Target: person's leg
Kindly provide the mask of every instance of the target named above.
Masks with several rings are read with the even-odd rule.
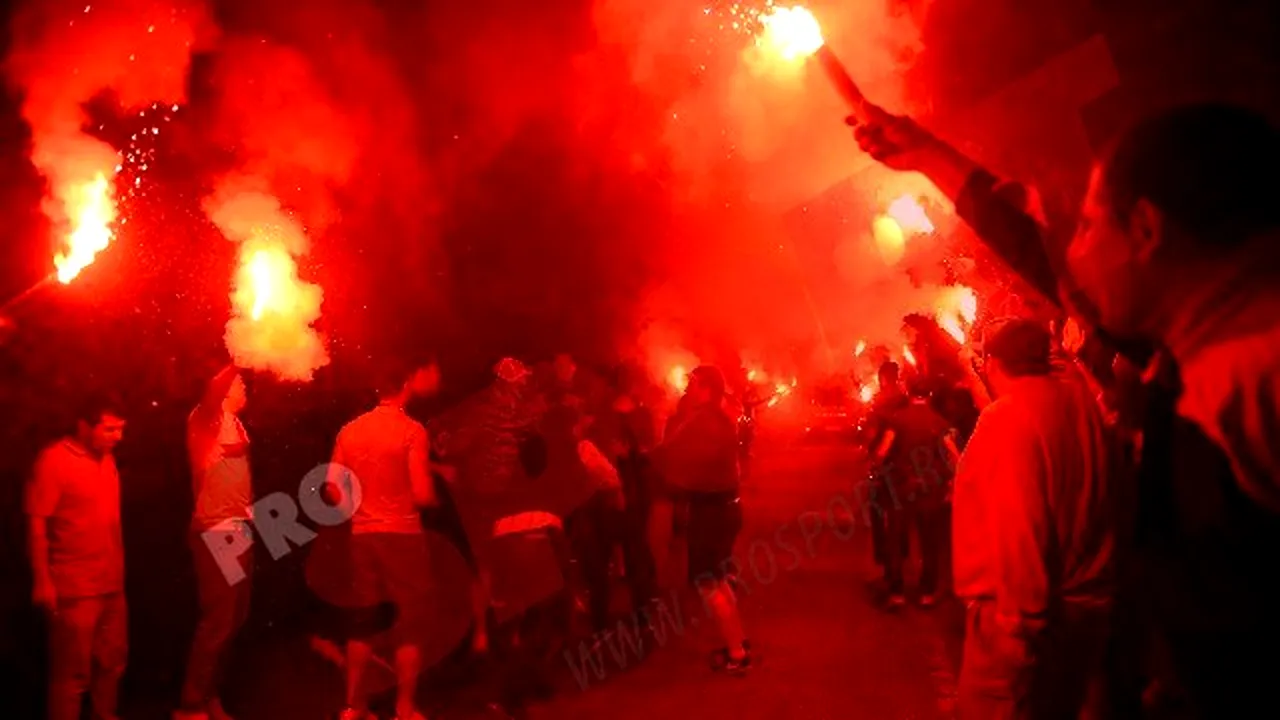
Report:
[[[1023,684],[1025,668],[1000,647],[999,630],[994,627],[994,609],[988,601],[971,601],[966,609],[966,628],[961,669],[957,685],[959,720],[1010,720],[1016,717],[1027,717],[1026,694]]]
[[[703,498],[691,502],[689,525],[689,558],[691,579],[702,596],[705,606],[713,618],[725,649],[730,667],[744,666],[747,657],[746,638],[739,612],[737,599],[725,571],[732,565],[734,547],[742,522],[740,502]]]
[[[930,604],[939,590],[940,557],[942,550],[942,506],[938,504],[922,504],[917,514],[917,522],[920,554],[922,566],[919,587],[922,602]]]
[[[608,629],[612,603],[612,584],[609,572],[609,567],[614,547],[607,524],[608,518],[598,495],[582,508],[579,528],[577,553],[588,592],[588,602],[592,633],[600,634]]]
[[[363,680],[366,668],[372,655],[372,648],[368,641],[361,639],[351,638],[347,640],[346,653],[346,704],[348,708],[362,712],[367,710],[368,700],[363,688]]]
[[[649,544],[654,561],[654,573],[659,587],[672,587],[668,583],[672,582],[670,566],[671,546],[674,517],[674,501],[670,495],[663,494],[654,497],[650,509],[647,532]]]
[[[50,673],[48,689],[48,720],[80,720],[83,698],[90,684],[94,635],[103,606],[101,598],[69,598],[59,600],[56,612],[51,616],[49,645]]]
[[[249,584],[248,576],[235,585],[229,583],[201,538],[196,534],[191,541],[199,602],[199,615],[189,654],[180,700],[182,709],[189,712],[203,712],[217,695],[217,681],[222,657],[241,620],[239,616],[242,611],[239,586]]]
[[[101,598],[101,612],[98,616],[91,649],[92,663],[90,693],[93,720],[117,720],[117,712],[119,684],[126,668],[128,653],[128,628],[127,605],[124,593],[120,592]]]
[[[908,516],[906,508],[893,508],[886,511],[885,523],[886,531],[885,542],[886,562],[886,577],[890,602],[895,604],[900,603],[904,595],[904,569],[909,540]]]
[[[418,534],[389,534],[378,536],[380,563],[384,570],[389,595],[397,610],[397,622],[393,632],[396,643],[394,661],[397,679],[396,711],[398,720],[408,720],[417,717],[416,697],[421,669],[421,646],[427,636],[429,619],[427,615],[430,596],[428,551],[425,536]]]
[[[374,534],[353,534],[349,539],[351,593],[350,598],[354,608],[364,609],[373,608],[387,599],[384,589],[383,569]],[[353,627],[351,636],[347,638],[345,663],[346,679],[345,695],[347,708],[358,713],[365,713],[368,707],[368,697],[364,684],[365,671],[373,655],[373,650],[369,641],[363,637],[366,631],[362,628]]]

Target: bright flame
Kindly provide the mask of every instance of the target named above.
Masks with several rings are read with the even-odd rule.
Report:
[[[251,184],[224,180],[224,185],[205,201],[206,212],[223,234],[240,245],[240,265],[237,271],[232,296],[232,316],[227,324],[225,338],[228,351],[238,366],[271,372],[284,380],[309,381],[316,370],[329,362],[322,335],[313,326],[321,317],[322,289],[300,279],[295,258],[306,252],[308,243],[304,229],[272,196]]]
[[[750,369],[746,374],[746,378],[749,382],[753,382],[759,373],[754,369]]]
[[[966,326],[971,326],[977,317],[977,299],[976,294],[971,288],[964,286],[957,286],[949,290],[947,295],[940,299],[935,317],[940,327],[960,343],[964,343],[966,339]]]
[[[854,356],[861,356],[865,352],[866,348],[866,344],[865,340],[860,340],[857,344],[854,351]]]
[[[875,389],[869,385],[864,385],[861,389],[859,395],[861,401],[865,403],[871,402],[875,394]]]
[[[886,264],[893,265],[899,262],[904,254],[906,237],[901,227],[893,218],[886,216],[879,216],[873,222],[873,234],[879,251]]]
[[[904,358],[910,365],[915,366],[918,364],[909,346],[904,345],[903,350]]]
[[[895,221],[905,234],[928,234],[934,232],[935,227],[916,197],[909,195],[903,195],[892,202],[888,207],[887,215]]]
[[[56,253],[54,260],[58,280],[65,284],[69,283],[86,267],[93,262],[97,254],[105,249],[113,238],[113,232],[110,226],[116,217],[113,187],[107,175],[99,171],[90,181],[66,186],[58,193],[71,226],[65,241],[65,249]]]
[[[757,45],[763,48],[769,53],[788,61],[806,58],[821,48],[824,43],[820,26],[815,17],[804,7],[776,7],[760,17],[764,30],[757,38]]]
[[[675,366],[668,373],[668,381],[673,388],[682,393],[687,390],[689,379],[689,372],[684,366]]]

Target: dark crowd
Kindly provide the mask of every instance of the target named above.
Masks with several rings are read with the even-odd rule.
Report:
[[[958,214],[1014,273],[1058,307],[1054,319],[1012,318],[990,323],[980,340],[962,348],[918,316],[903,321],[913,363],[883,362],[862,443],[871,472],[855,482],[885,582],[885,610],[959,599],[965,608],[965,639],[957,698],[961,718],[1104,718],[1259,717],[1276,712],[1269,681],[1280,671],[1280,585],[1271,577],[1280,549],[1280,297],[1276,242],[1280,237],[1280,134],[1265,118],[1241,107],[1205,104],[1168,110],[1133,127],[1096,163],[1076,227],[1050,227],[1029,210],[1023,194],[911,120],[870,107],[851,123],[860,147],[893,170],[922,172],[954,200]],[[384,359],[377,373],[378,403],[342,427],[327,463],[306,474],[295,497],[255,492],[249,434],[238,417],[251,398],[240,371],[230,366],[212,377],[185,425],[192,507],[188,536],[200,607],[173,718],[229,718],[219,693],[253,594],[254,558],[306,552],[307,583],[326,614],[313,643],[343,668],[345,704],[338,718],[424,718],[425,637],[441,631],[425,569],[454,555],[471,603],[457,636],[492,716],[515,717],[556,692],[556,672],[579,647],[596,653],[625,627],[640,655],[653,648],[670,595],[662,588],[673,533],[683,537],[683,577],[717,629],[710,671],[748,677],[757,659],[738,609],[735,545],[743,525],[742,483],[751,462],[756,410],[763,402],[733,368],[697,367],[673,413],[662,423],[643,372],[585,373],[566,355],[538,364],[503,358],[484,391],[423,423],[407,410],[443,382],[436,363]],[[47,621],[49,718],[114,718],[129,642],[116,445],[126,433],[127,413],[108,398],[86,397],[73,432],[39,452],[25,495],[32,603]],[[622,626],[611,588],[620,574],[630,597]],[[921,554],[918,587],[908,587],[905,569],[912,546]]]

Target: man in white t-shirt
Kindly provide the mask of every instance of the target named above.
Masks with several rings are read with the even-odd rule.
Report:
[[[251,591],[251,551],[237,555],[245,572],[242,580],[233,583],[222,573],[209,543],[219,541],[222,533],[235,533],[251,539],[249,524],[252,496],[247,435],[238,417],[247,402],[245,384],[238,370],[230,365],[218,373],[208,384],[204,396],[188,418],[187,441],[193,480],[194,508],[190,538],[198,590],[200,615],[191,647],[180,701],[182,706],[174,715],[175,720],[229,720],[219,700],[218,690],[232,640],[247,618]]]

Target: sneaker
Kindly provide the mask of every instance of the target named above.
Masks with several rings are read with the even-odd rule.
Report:
[[[208,703],[208,716],[209,720],[234,720],[224,709],[219,699],[215,698]]]
[[[743,676],[748,672],[752,664],[751,654],[747,652],[740,659],[729,658],[723,668],[726,673],[735,676]]]
[[[921,594],[918,603],[923,608],[933,608],[937,603],[937,599],[935,595],[931,593]]]
[[[714,670],[718,671],[726,669],[730,662],[730,657],[727,647],[722,647],[711,652],[711,665]],[[743,639],[743,650],[749,655],[752,649],[750,640]]]
[[[888,599],[887,606],[889,610],[897,610],[906,606],[906,597],[901,593],[892,593]]]

